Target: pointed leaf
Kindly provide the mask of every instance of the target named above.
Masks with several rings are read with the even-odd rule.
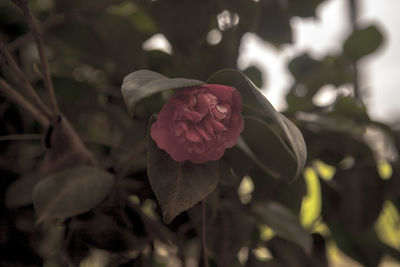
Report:
[[[180,163],[175,161],[165,152],[159,149],[148,133],[148,175],[150,182],[152,188],[162,209],[164,221],[169,224],[177,215],[193,206],[205,198],[214,190],[217,184],[219,177],[218,161],[210,162],[203,164],[196,164],[189,162]],[[149,130],[151,124],[155,121],[154,116],[150,119]]]
[[[10,209],[14,208],[18,208],[24,206],[32,204],[32,192],[35,185],[41,181],[44,177],[37,173],[32,174],[24,176],[20,178],[10,185],[7,190],[5,202],[6,203],[6,207]]]
[[[292,152],[297,164],[295,174],[293,177],[288,177],[288,180],[292,180],[300,175],[301,172],[304,167],[307,155],[306,145],[305,144],[304,139],[300,131],[293,123],[280,113],[276,111],[272,105],[259,89],[241,72],[233,69],[225,69],[214,74],[208,79],[207,83],[214,83],[232,86],[238,89],[242,95],[244,111],[247,111],[269,123],[272,122],[274,125],[280,132],[280,134],[285,141]],[[271,153],[275,153],[273,150]]]
[[[277,235],[283,238],[293,242],[303,248],[306,252],[310,254],[312,250],[312,240],[311,236],[300,224],[296,216],[289,209],[282,205],[276,202],[269,202],[263,205],[254,206],[254,212],[258,215],[262,222],[269,226],[269,227],[275,231]]]
[[[245,116],[245,128],[241,135],[245,141],[245,144],[239,143],[239,148],[244,149],[240,146],[247,145],[251,155],[260,168],[269,173],[272,177],[289,181],[296,175],[297,167],[296,159],[292,152],[280,135],[276,132],[277,131],[264,121],[255,117]]]
[[[131,73],[124,78],[121,90],[126,105],[129,113],[133,115],[135,110],[135,106],[137,102],[144,98],[156,93],[162,92],[167,90],[188,87],[204,84],[204,82],[196,80],[183,78],[177,78],[171,79],[160,74],[159,73],[147,70],[140,70]]]
[[[90,210],[96,206],[108,195],[114,184],[114,177],[109,173],[103,171],[95,167],[82,165],[63,170],[53,174],[36,185],[33,191],[33,201],[37,216],[37,224],[45,220],[54,219],[64,219]]]
[[[358,60],[364,56],[372,53],[377,50],[383,41],[383,35],[376,26],[372,25],[365,28],[355,30],[345,42],[343,48],[344,54],[349,58],[353,60]]]

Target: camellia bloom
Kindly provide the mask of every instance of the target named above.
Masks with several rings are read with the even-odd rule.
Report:
[[[222,157],[226,148],[232,147],[236,144],[244,125],[242,116],[240,114],[242,107],[242,98],[239,92],[235,88],[222,85],[202,85],[194,87],[183,89],[171,97],[162,108],[158,116],[158,120],[151,125],[151,136],[159,148],[165,150],[175,161],[182,162],[188,160],[194,163],[203,163],[212,160],[217,160]]]

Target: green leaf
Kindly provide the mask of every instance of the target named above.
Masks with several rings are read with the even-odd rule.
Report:
[[[300,131],[293,123],[280,113],[276,111],[272,105],[262,93],[244,74],[236,70],[230,69],[225,69],[214,74],[208,79],[207,83],[223,84],[235,87],[242,94],[243,100],[244,111],[249,111],[254,115],[268,122],[272,122],[277,129],[291,151],[296,161],[296,170],[294,173],[293,177],[287,177],[287,180],[290,181],[299,176],[304,167],[307,155],[306,145],[305,144],[304,139]],[[271,151],[272,155],[276,153],[276,151]]]
[[[89,211],[96,206],[108,195],[114,184],[114,177],[109,173],[103,171],[95,167],[82,165],[66,169],[53,174],[36,185],[33,191],[33,201],[37,216],[37,224],[46,220],[53,219],[63,219]]]
[[[338,223],[326,223],[331,233],[331,237],[341,251],[348,255],[348,256],[361,263],[361,266],[378,266],[384,256],[383,253],[384,248],[376,233],[372,227],[367,230],[362,232],[362,234],[353,234],[346,229],[345,225]]]
[[[244,70],[243,73],[259,88],[263,87],[263,82],[264,84],[262,73],[257,67],[253,66],[250,66]]]
[[[258,215],[262,222],[269,226],[269,227],[275,231],[277,235],[283,238],[293,242],[303,248],[306,253],[310,254],[312,250],[312,239],[310,235],[300,224],[296,216],[289,209],[282,205],[276,202],[268,202],[267,204],[254,206],[254,212]]]
[[[256,228],[256,222],[253,216],[251,216],[239,201],[238,199],[233,199],[229,197],[225,197],[219,200],[219,204],[214,212],[215,206],[211,205],[206,205],[206,228],[207,244],[210,251],[210,256],[217,262],[217,266],[235,266],[234,262],[240,249],[245,246],[249,246],[251,242],[252,234]],[[196,206],[188,212],[190,220],[193,224],[198,235],[200,237],[203,229],[203,223],[202,208],[200,204]]]
[[[290,24],[290,17],[285,7],[278,1],[261,1],[258,3],[260,7],[260,13],[258,27],[255,33],[265,40],[272,43],[292,43],[292,30]]]
[[[302,0],[304,1],[289,0],[289,12],[291,16],[295,16],[307,18],[310,17],[315,17],[316,15],[316,10],[317,6],[324,0]]]
[[[130,114],[133,115],[135,110],[135,106],[137,102],[144,98],[156,93],[162,92],[167,90],[188,87],[204,84],[204,82],[196,80],[183,78],[177,78],[171,79],[164,76],[156,72],[151,71],[147,70],[140,70],[131,73],[124,78],[121,90],[126,105]]]
[[[168,224],[180,213],[192,207],[199,202],[207,197],[216,187],[219,177],[218,161],[213,161],[203,164],[196,164],[189,162],[180,163],[175,161],[165,152],[159,149],[148,133],[148,176],[152,188],[162,209],[164,221]],[[150,118],[149,129],[151,125],[155,120],[154,116]]]
[[[372,25],[365,28],[355,30],[345,42],[344,45],[343,50],[347,57],[355,61],[356,61],[365,56],[374,52],[380,46],[383,41],[383,37],[382,33],[378,30],[376,26]]]
[[[142,243],[131,229],[126,228],[117,223],[115,216],[110,216],[100,213],[95,213],[87,219],[79,220],[81,219],[73,219],[69,225],[69,227],[76,237],[83,241],[88,245],[97,248],[114,252],[119,252],[130,251],[142,248]]]
[[[289,181],[296,175],[297,162],[295,157],[290,149],[282,138],[269,124],[258,118],[246,116],[245,119],[245,128],[241,135],[244,139],[251,152],[250,153],[256,163],[265,171],[269,173],[272,177]],[[239,147],[241,147],[242,143],[239,143]]]

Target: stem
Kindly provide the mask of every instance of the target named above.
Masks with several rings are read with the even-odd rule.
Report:
[[[17,91],[10,86],[6,81],[1,78],[0,79],[0,91],[1,91],[14,102],[20,105],[38,121],[43,127],[47,127],[49,123],[49,119],[42,114],[44,113],[41,112],[34,106],[23,96]]]
[[[354,97],[359,104],[362,104],[362,97],[360,85],[361,77],[361,75],[357,65],[357,64],[356,60],[351,63],[353,68],[353,79],[354,93]],[[350,20],[352,30],[355,31],[357,28],[358,7],[356,0],[349,0],[349,4]]]
[[[206,205],[204,199],[201,204],[202,208],[202,236],[203,254],[203,259],[204,265],[205,267],[209,267],[208,256],[207,242],[206,229]]]
[[[0,38],[0,61],[4,61],[4,62],[10,69],[17,78],[21,86],[25,92],[31,99],[40,113],[49,119],[52,117],[46,105],[44,104],[36,93],[26,76],[19,67],[11,56],[2,40]]]
[[[42,34],[47,31],[61,24],[66,21],[66,15],[62,14],[55,14],[49,18],[41,24],[41,32]],[[17,38],[11,42],[7,44],[7,47],[10,52],[12,52],[24,45],[30,42],[33,37],[31,32],[29,32]]]
[[[115,172],[118,174],[120,174],[124,168],[126,168],[132,161],[136,160],[138,156],[139,156],[147,150],[147,143],[142,143],[144,144],[139,145],[138,149],[136,150],[130,155],[121,162],[115,166]]]
[[[13,134],[9,135],[6,135],[0,136],[0,142],[3,141],[16,141],[31,140],[41,140],[43,136],[42,134]]]
[[[39,55],[41,63],[44,84],[49,94],[52,113],[54,117],[59,116],[59,111],[56,98],[55,96],[54,89],[49,69],[47,58],[45,52],[43,40],[38,27],[33,16],[28,4],[27,0],[13,0],[14,3],[20,8],[23,13],[24,17],[28,24],[31,31],[38,50]]]

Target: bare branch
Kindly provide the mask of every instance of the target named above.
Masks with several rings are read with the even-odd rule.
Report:
[[[209,267],[208,255],[207,240],[206,220],[206,204],[204,199],[201,203],[202,209],[202,241],[203,259],[203,263],[205,267]]]
[[[50,17],[45,21],[41,24],[41,31],[42,33],[47,31],[61,24],[66,21],[66,15],[62,14],[57,14]],[[22,35],[16,39],[11,42],[7,44],[7,47],[10,52],[12,52],[24,45],[28,44],[32,39],[32,32],[27,32],[26,34]]]
[[[6,135],[0,136],[0,142],[3,141],[17,141],[30,140],[28,141],[35,140],[40,140],[44,137],[43,136],[42,134],[13,134],[11,135]]]
[[[49,119],[47,118],[34,106],[23,96],[17,91],[10,86],[4,79],[0,78],[0,91],[2,92],[9,98],[16,103],[20,105],[38,121],[43,127],[47,127],[49,124]]]
[[[0,62],[3,61],[10,69],[16,77],[21,86],[25,92],[33,102],[37,109],[45,116],[50,119],[51,115],[47,107],[41,100],[35,91],[25,75],[16,63],[8,51],[4,43],[0,40]]]
[[[53,116],[56,117],[59,113],[57,102],[54,91],[53,83],[52,82],[47,59],[45,52],[44,46],[43,39],[40,32],[35,20],[29,7],[27,0],[13,0],[14,3],[20,8],[23,13],[25,19],[31,31],[38,50],[39,55],[41,63],[44,84],[47,90],[50,97],[50,104]]]

